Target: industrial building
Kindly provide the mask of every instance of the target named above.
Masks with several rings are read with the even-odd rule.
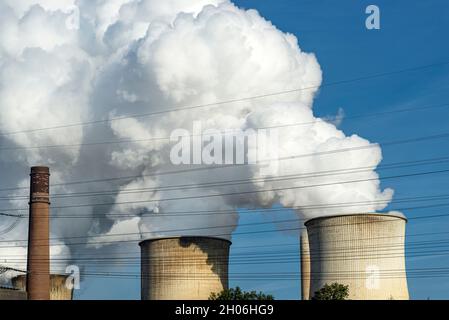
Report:
[[[50,199],[49,195],[50,171],[48,167],[42,166],[31,167],[30,178],[29,220],[28,237],[27,264],[26,277],[23,275],[12,279],[14,288],[4,288],[0,290],[0,300],[22,300],[26,299],[31,300],[50,300],[50,248],[49,241]],[[57,278],[53,278],[55,288],[58,282]],[[55,289],[54,295],[61,290]]]
[[[141,248],[141,300],[207,300],[213,292],[220,292],[228,287],[228,273],[229,253],[231,242],[220,238],[197,236],[190,236],[186,237],[179,237],[152,239],[143,241],[139,244]]]
[[[405,257],[404,248],[406,219],[401,215],[379,214],[351,214],[322,217],[311,219],[305,223],[308,235],[307,240],[301,238],[301,263],[304,273],[302,277],[303,299],[311,299],[314,293],[324,286],[336,282],[349,286],[349,299],[358,300],[386,300],[391,299],[400,300],[409,299],[405,266]]]
[[[27,295],[25,291],[16,289],[17,288],[1,287],[0,288],[0,300],[27,300]]]
[[[50,277],[50,300],[73,300],[73,288],[69,289],[66,283],[69,276],[67,275],[52,274]],[[13,287],[17,289],[22,291],[26,291],[26,275],[20,275],[12,278],[12,283]]]
[[[301,276],[301,292],[303,300],[311,299],[316,291],[322,288],[325,284],[338,283],[349,286],[349,299],[358,300],[392,299],[399,300],[409,299],[405,263],[405,231],[407,220],[403,215],[383,214],[349,214],[326,216],[311,219],[305,222],[306,229],[301,233],[300,240]],[[141,251],[141,300],[207,300],[212,293],[217,293],[228,288],[229,255],[231,242],[225,239],[205,236],[178,236],[144,240],[139,243]],[[30,191],[29,230],[26,276],[20,275],[12,278],[12,288],[0,288],[0,300],[73,300],[73,290],[66,285],[68,279],[67,275],[50,274],[49,217],[50,219],[49,168],[40,166],[31,168]]]

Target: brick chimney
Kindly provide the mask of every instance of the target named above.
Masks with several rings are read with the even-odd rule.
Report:
[[[31,168],[30,181],[29,223],[28,251],[27,268],[27,276],[26,287],[29,300],[50,300],[50,258],[49,235],[49,177],[50,175],[48,167],[39,166]]]

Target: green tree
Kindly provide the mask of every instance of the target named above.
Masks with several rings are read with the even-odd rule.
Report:
[[[319,290],[315,292],[313,297],[312,300],[344,300],[348,299],[349,295],[349,289],[348,285],[346,285],[340,284],[336,282],[331,284],[326,284]]]
[[[274,300],[274,297],[271,295],[267,295],[261,292],[258,293],[255,291],[248,292],[242,291],[240,287],[238,287],[234,288],[226,289],[218,293],[212,293],[209,298],[209,300]]]

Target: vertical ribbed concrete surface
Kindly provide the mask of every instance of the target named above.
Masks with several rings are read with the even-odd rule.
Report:
[[[309,246],[307,230],[303,230],[300,237],[300,249],[301,271],[301,296],[302,300],[310,300],[310,295],[309,291],[310,287],[310,261]]]
[[[399,300],[404,299],[409,299],[405,266],[404,246],[406,219],[400,216],[381,214],[361,214],[355,215],[334,216],[311,219],[305,223],[307,228],[310,254],[310,296],[326,284],[337,282],[349,286],[349,299],[360,300],[393,299]]]
[[[69,277],[67,275],[63,275],[51,274],[50,277],[50,300],[72,300],[73,296],[73,289],[68,289],[66,285],[66,281]],[[12,278],[12,283],[13,287],[22,290],[26,290],[26,278],[23,274]]]
[[[141,300],[207,300],[212,292],[218,292],[228,288],[228,269],[230,242],[219,238],[193,236],[189,237],[168,238],[147,240],[140,243],[141,251]]]

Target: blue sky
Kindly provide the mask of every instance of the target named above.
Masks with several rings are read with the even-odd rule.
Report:
[[[324,83],[356,78],[374,74],[445,62],[449,62],[449,2],[445,0],[413,1],[398,0],[392,1],[279,0],[240,0],[235,2],[239,7],[256,9],[281,30],[296,35],[302,50],[315,53],[323,71]],[[449,103],[449,64],[436,67],[401,73],[389,76],[321,88],[314,105],[314,113],[320,116],[335,115],[341,107],[346,116],[374,113]],[[369,118],[344,120],[340,127],[347,134],[355,133],[374,142],[392,141],[449,132],[449,107],[442,107],[420,111],[400,113]],[[240,265],[232,262],[240,254],[247,252],[246,246],[261,246],[260,250],[267,251],[266,245],[277,245],[269,250],[298,253],[298,235],[278,232],[261,234],[234,235],[230,273],[267,272],[299,272],[299,263],[260,265]],[[449,193],[448,173],[386,180],[381,186],[395,188],[395,197],[407,197],[433,195]],[[383,147],[383,163],[388,163],[449,156],[449,139],[438,139],[430,141]],[[92,279],[75,295],[79,298],[140,299],[140,279]],[[243,281],[233,280],[231,275],[230,286],[240,286],[247,290],[262,290],[272,294],[278,299],[298,299],[300,295],[300,281],[281,281],[277,280]],[[410,278],[408,281],[411,299],[449,299],[449,277],[434,278]],[[410,220],[407,227],[407,235],[434,232],[445,232],[449,230],[449,221],[449,217]],[[407,269],[449,267],[449,258],[446,254],[437,256],[406,257]],[[365,26],[365,8],[372,3],[378,5],[381,11],[381,30],[367,30]],[[380,171],[380,177],[405,173],[448,169],[446,164]],[[412,210],[403,212],[409,217],[449,213],[449,205],[421,210]],[[407,237],[407,243],[418,241],[449,241],[449,234],[436,234],[431,236]],[[240,223],[245,223],[269,221],[264,215],[242,213]],[[257,227],[250,230],[274,230],[275,225]],[[294,218],[293,214],[286,210],[281,219]],[[247,227],[241,226],[234,233],[249,231]],[[407,255],[412,256],[413,249],[407,244]],[[125,270],[138,274],[138,267]],[[428,250],[446,250],[442,245]],[[448,201],[434,202],[425,204],[444,204]]]

